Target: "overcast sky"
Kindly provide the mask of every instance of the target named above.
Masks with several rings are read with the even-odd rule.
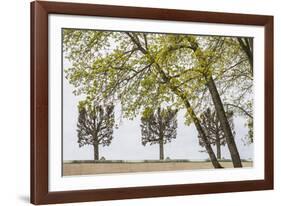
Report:
[[[133,120],[122,119],[118,129],[114,129],[113,139],[111,145],[104,147],[100,146],[100,157],[104,157],[108,160],[138,160],[159,159],[159,146],[158,144],[142,146],[141,139],[140,118],[139,117]],[[83,98],[75,96],[72,92],[73,90],[73,86],[69,84],[67,80],[63,76],[63,156],[63,160],[92,160],[94,156],[93,146],[84,146],[80,148],[77,142],[77,126],[78,112],[77,108],[78,102]],[[164,156],[173,159],[203,160],[209,158],[206,152],[199,152],[204,149],[198,145],[197,132],[193,124],[190,126],[184,125],[184,111],[179,111],[177,121],[178,119],[177,137],[170,143],[165,144],[164,149]],[[234,121],[236,134],[235,139],[241,158],[248,159],[253,157],[253,144],[249,145],[244,145],[242,138],[244,138],[247,133],[247,129],[245,126],[245,119],[241,118],[235,118]],[[115,109],[116,111],[115,117],[116,119],[116,123],[120,121],[120,106],[116,105]],[[222,157],[229,159],[230,155],[226,147],[222,147]],[[64,59],[64,68],[68,67],[69,63]]]

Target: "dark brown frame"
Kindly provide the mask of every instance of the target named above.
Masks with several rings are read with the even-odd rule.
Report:
[[[36,204],[61,203],[87,201],[107,200],[137,198],[170,196],[241,191],[262,190],[273,189],[273,85],[273,16],[207,12],[148,8],[128,7],[70,3],[48,2],[35,1],[31,3],[31,203]],[[125,188],[84,190],[52,192],[48,192],[48,14],[57,14],[80,15],[114,17],[164,20],[230,24],[251,25],[264,26],[265,30],[265,49],[264,53],[265,57],[265,77],[264,81],[265,93],[265,148],[265,176],[264,180],[239,181],[210,183],[156,186]]]

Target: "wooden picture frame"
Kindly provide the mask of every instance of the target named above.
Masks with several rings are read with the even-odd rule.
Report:
[[[36,204],[66,203],[73,202],[125,199],[137,198],[200,194],[245,191],[273,189],[273,16],[224,13],[193,11],[163,9],[97,5],[89,4],[66,3],[37,1],[31,3],[31,177],[31,203]],[[265,98],[264,106],[265,110],[264,126],[265,130],[264,136],[265,140],[264,151],[264,180],[254,180],[223,182],[191,184],[180,184],[160,186],[129,187],[125,188],[81,190],[50,192],[48,188],[48,178],[49,180],[48,165],[48,112],[49,108],[48,99],[48,90],[49,86],[48,79],[48,14],[80,15],[87,16],[112,17],[142,19],[197,22],[222,24],[249,25],[263,26],[265,31],[265,47],[264,54],[265,62],[264,66],[265,72],[264,80]]]

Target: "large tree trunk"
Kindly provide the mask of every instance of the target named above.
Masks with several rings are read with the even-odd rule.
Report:
[[[205,147],[206,150],[215,169],[216,168],[223,168],[218,161],[214,152],[208,140],[204,130],[203,129],[201,125],[199,120],[195,114],[189,102],[189,101],[186,100],[185,103],[187,110],[193,121],[197,130],[201,137],[204,143]]]
[[[211,76],[206,85],[207,85],[208,88],[212,97],[212,98],[217,114],[222,127],[222,129],[225,135],[226,141],[227,144],[230,152],[234,168],[235,167],[242,167],[242,165],[239,153],[237,149],[231,129],[227,119],[223,105],[212,76]]]
[[[98,143],[94,143],[93,147],[94,145],[94,160],[99,160],[99,144]]]
[[[220,139],[218,139],[216,140],[216,144],[217,158],[219,160],[221,160],[221,148]]]
[[[159,143],[159,156],[160,160],[164,160],[164,145],[163,140],[160,140]]]

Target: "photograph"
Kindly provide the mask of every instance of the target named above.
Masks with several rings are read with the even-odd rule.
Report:
[[[192,9],[192,5],[180,3],[178,8],[164,7],[162,3],[158,6],[106,5],[87,3],[35,1],[30,4],[30,168],[30,202],[34,204],[51,204],[194,195],[264,190],[272,190],[274,186],[274,22],[274,13],[248,12],[240,8],[235,12],[227,10]]]
[[[208,170],[221,169],[251,168],[255,165],[254,158],[255,134],[253,129],[254,115],[254,80],[253,51],[255,40],[252,36],[226,36],[179,33],[161,33],[142,31],[129,31],[101,30],[74,28],[61,28],[61,57],[62,61],[61,70],[61,85],[62,97],[61,108],[62,116],[61,120],[62,134],[62,176],[74,176],[123,173]]]

